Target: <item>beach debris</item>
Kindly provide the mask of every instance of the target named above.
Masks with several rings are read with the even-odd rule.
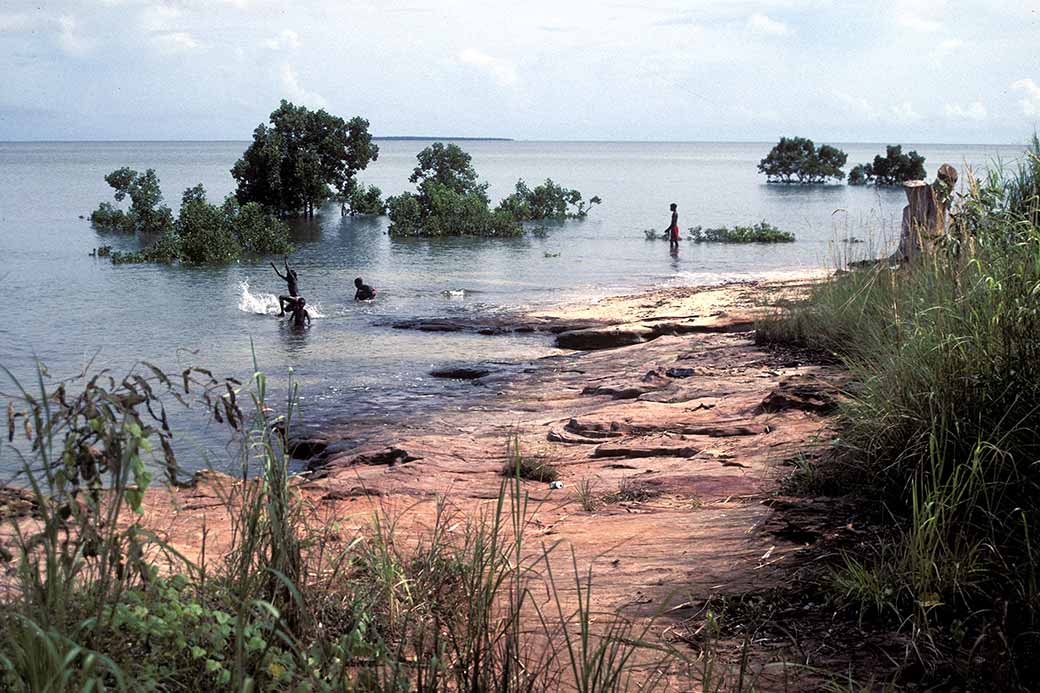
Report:
[[[552,490],[564,489],[564,484],[560,481],[551,481],[548,487]]]

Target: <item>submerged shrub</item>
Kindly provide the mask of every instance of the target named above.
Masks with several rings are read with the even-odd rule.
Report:
[[[532,189],[521,179],[516,184],[514,192],[502,200],[496,208],[496,212],[500,212],[517,221],[525,221],[578,219],[585,218],[593,205],[600,204],[602,199],[594,195],[587,203],[583,201],[581,193],[576,190],[565,188],[547,178],[545,182]]]
[[[417,164],[409,180],[417,185],[416,193],[406,192],[388,199],[387,206],[391,224],[388,232],[394,236],[422,236],[426,237],[461,236],[507,237],[522,235],[521,225],[503,212],[489,210],[486,183],[479,183],[469,155],[455,144],[435,143],[417,155]]]
[[[152,168],[142,174],[126,166],[106,175],[105,180],[115,190],[114,197],[117,202],[123,202],[127,196],[131,201],[128,211],[124,212],[110,203],[104,202],[91,215],[91,223],[98,231],[112,231],[125,233],[160,234],[167,232],[172,227],[173,221],[171,209],[164,205],[158,178]]]
[[[767,222],[763,221],[751,226],[736,226],[732,229],[725,227],[710,229],[703,229],[699,226],[690,228],[690,240],[697,242],[742,243],[770,243],[795,242],[794,234],[782,231]]]
[[[142,263],[146,262],[167,263],[179,262],[187,265],[222,264],[234,261],[244,254],[284,254],[291,251],[288,226],[281,220],[267,213],[260,204],[252,202],[241,204],[230,194],[221,207],[208,202],[204,187],[199,184],[183,192],[180,211],[176,220],[149,228],[162,230],[158,238],[138,252],[113,252],[111,256],[113,264]],[[92,216],[92,224],[97,228],[117,229],[132,232],[145,232],[138,222],[142,215],[132,207],[128,214],[107,203],[102,203]],[[120,175],[119,181],[131,180],[133,185],[159,185],[153,173],[142,178],[131,169],[114,172]],[[162,200],[153,193],[144,201]],[[159,213],[158,218],[172,218],[169,214]],[[146,233],[144,241],[155,236]]]
[[[377,216],[385,214],[388,208],[382,197],[382,191],[378,187],[371,185],[355,184],[349,192],[341,197],[343,208],[352,215],[368,215]]]

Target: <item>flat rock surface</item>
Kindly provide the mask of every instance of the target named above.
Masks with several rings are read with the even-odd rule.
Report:
[[[370,528],[375,511],[393,514],[406,537],[432,524],[441,498],[461,513],[493,510],[513,440],[522,453],[557,466],[564,487],[553,491],[546,483],[521,482],[529,498],[529,548],[562,542],[551,556],[559,582],[573,586],[572,548],[580,570],[592,567],[594,610],[621,609],[635,617],[663,613],[678,601],[781,585],[816,528],[803,521],[788,525],[776,519],[778,510],[766,503],[775,493],[783,464],[826,436],[841,373],[832,367],[808,365],[755,345],[748,330],[758,308],[786,287],[767,284],[739,284],[720,287],[668,289],[525,318],[517,327],[616,323],[642,326],[627,345],[548,357],[459,396],[458,405],[377,429],[330,429],[314,442],[313,474],[298,481],[319,522],[334,521],[343,536]],[[237,483],[229,478],[205,478],[193,488],[147,499],[145,522],[166,533],[175,548],[195,558],[206,526],[208,555],[222,555],[218,511],[221,485]],[[592,489],[594,509],[583,509],[578,485]],[[666,616],[654,629],[658,634],[670,624]],[[510,324],[496,324],[496,330],[512,331]],[[479,331],[478,324],[458,328]]]

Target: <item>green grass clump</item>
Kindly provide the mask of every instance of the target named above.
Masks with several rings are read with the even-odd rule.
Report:
[[[796,241],[794,234],[780,230],[767,222],[763,221],[750,226],[736,226],[732,229],[725,227],[704,229],[700,226],[689,228],[690,240],[698,243],[705,242],[732,243],[784,243]]]
[[[1036,534],[1040,518],[1040,340],[1040,188],[1040,144],[1036,141],[1017,171],[994,170],[980,180],[969,175],[965,192],[957,199],[950,231],[936,254],[896,268],[881,264],[839,275],[812,288],[806,300],[768,315],[757,324],[757,342],[794,344],[835,355],[847,365],[856,380],[840,410],[840,463],[845,475],[851,469],[891,514],[894,529],[873,545],[873,556],[857,554],[838,572],[834,580],[842,597],[909,628],[924,663],[957,661],[958,674],[967,680],[992,678],[1010,687],[1036,678],[1040,602]],[[959,659],[959,648],[974,649],[973,658]]]

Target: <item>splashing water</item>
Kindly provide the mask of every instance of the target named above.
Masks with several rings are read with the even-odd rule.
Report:
[[[244,280],[239,283],[240,293],[238,309],[244,312],[265,315],[277,315],[279,311],[279,304],[277,295],[270,293],[251,293],[248,280]],[[316,302],[307,304],[306,309],[312,319],[325,317],[320,304]]]

